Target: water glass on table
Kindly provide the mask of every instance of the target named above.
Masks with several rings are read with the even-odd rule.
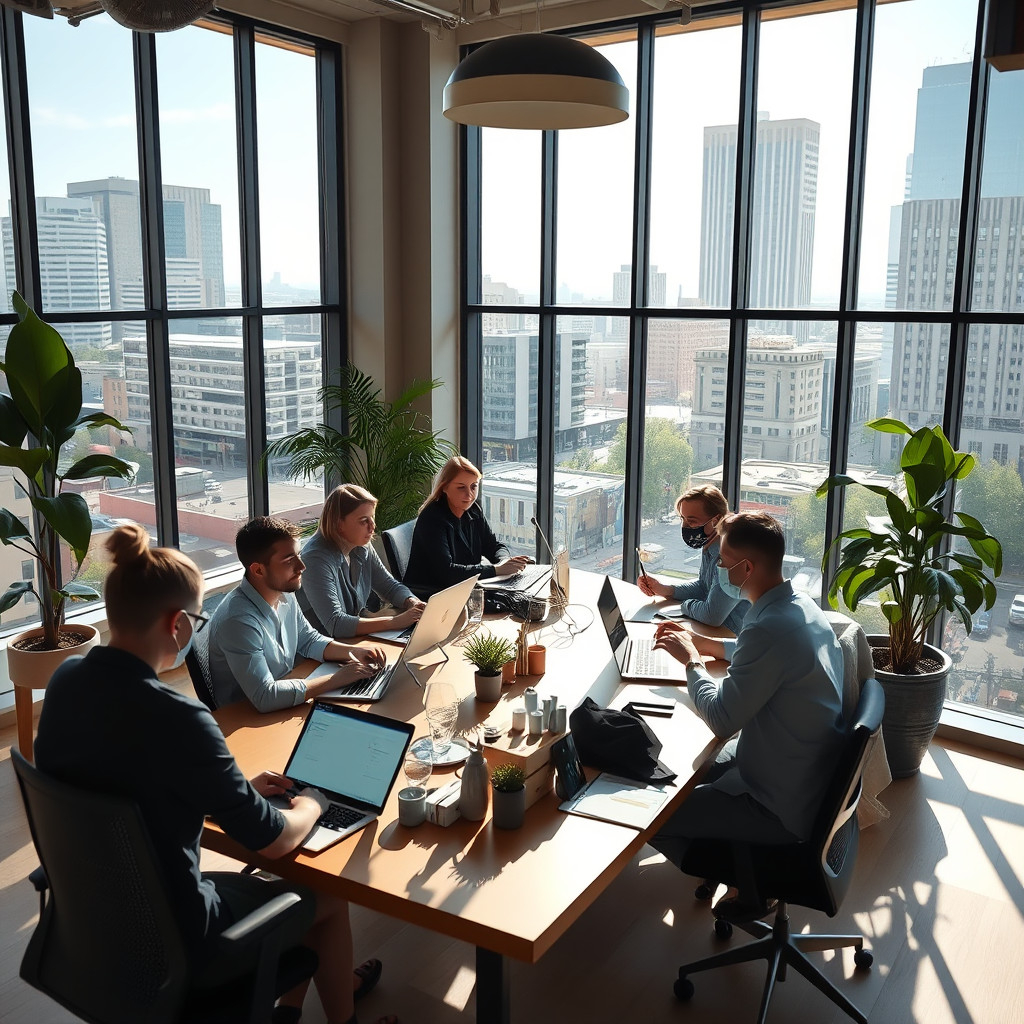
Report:
[[[454,689],[450,683],[438,681],[429,684],[425,698],[426,718],[430,732],[432,756],[432,760],[436,763],[449,752],[457,721],[459,708],[458,699]]]
[[[481,622],[484,610],[484,591],[482,587],[478,586],[474,586],[468,598],[466,607],[468,624],[472,625]]]

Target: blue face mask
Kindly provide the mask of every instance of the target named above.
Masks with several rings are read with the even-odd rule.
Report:
[[[740,563],[736,562],[732,567],[717,566],[718,583],[723,592],[731,598],[738,600],[742,598],[741,588],[743,584],[737,585],[732,583],[729,578],[730,570]],[[745,584],[749,574],[742,582]]]

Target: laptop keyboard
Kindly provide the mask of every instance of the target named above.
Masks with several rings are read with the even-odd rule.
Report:
[[[543,577],[551,574],[551,566],[545,565],[532,565],[515,574],[505,577],[499,577],[494,581],[503,588],[515,590],[529,590]]]
[[[372,694],[380,686],[384,684],[393,672],[397,663],[382,666],[372,675],[338,688],[336,694],[348,697],[365,696]]]
[[[632,641],[631,645],[630,666],[632,672],[644,675],[663,676],[668,675],[668,665],[664,657],[654,650],[651,643]]]
[[[331,803],[319,820],[318,825],[332,829],[342,831],[365,816],[363,812],[342,804]]]

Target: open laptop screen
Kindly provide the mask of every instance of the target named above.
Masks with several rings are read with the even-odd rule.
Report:
[[[598,610],[611,645],[613,652],[617,653],[621,644],[627,639],[627,630],[614,591],[610,578],[606,577],[598,599]]]
[[[316,702],[310,712],[284,774],[295,782],[316,787],[334,794],[382,809],[399,770],[413,730],[412,725],[343,706]]]

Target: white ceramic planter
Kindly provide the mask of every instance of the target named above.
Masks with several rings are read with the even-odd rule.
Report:
[[[493,703],[500,699],[502,687],[502,677],[501,673],[494,675],[483,675],[478,671],[475,675],[475,690],[477,699],[483,702]]]

